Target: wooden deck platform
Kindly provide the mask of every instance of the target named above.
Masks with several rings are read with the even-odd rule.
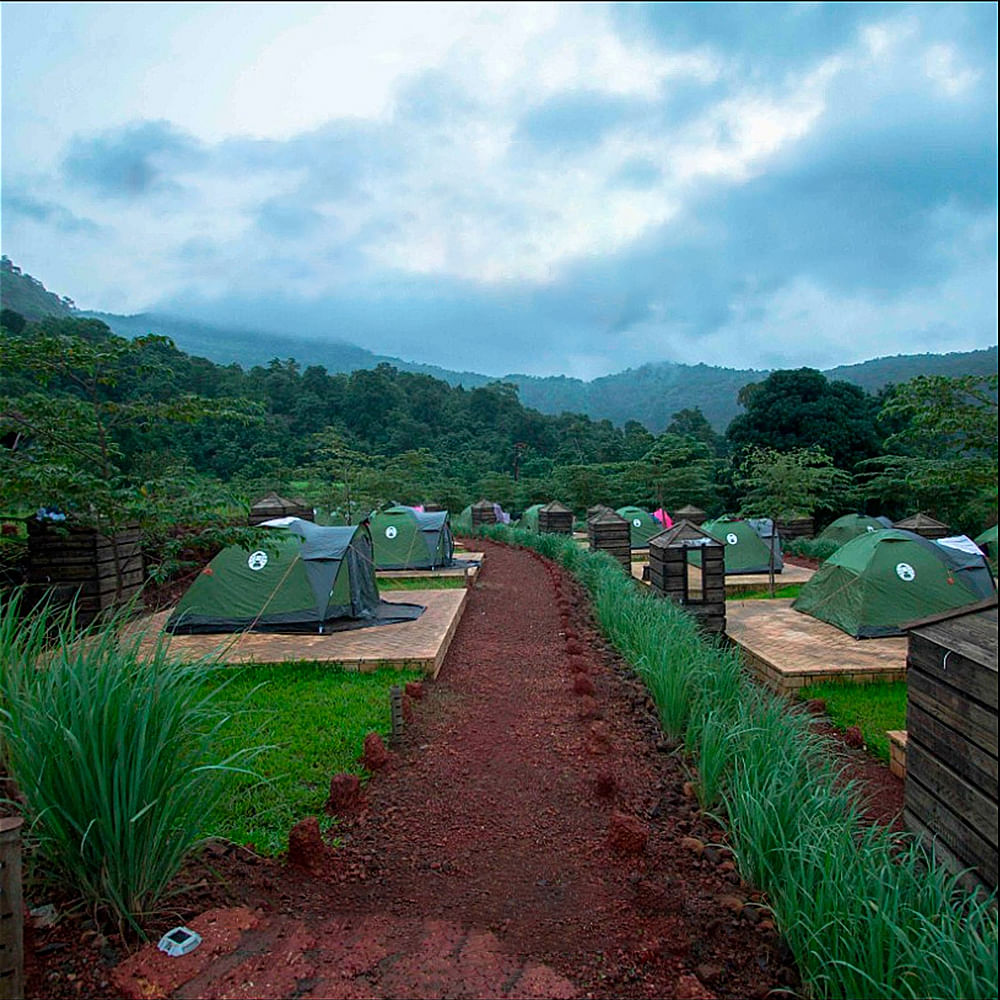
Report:
[[[377,579],[381,581],[386,581],[386,586],[390,588],[392,579],[421,579],[466,578],[466,587],[475,582],[480,572],[484,555],[481,551],[456,553],[456,558],[461,560],[476,563],[470,566],[444,567],[436,569],[376,570]]]
[[[906,679],[907,638],[903,637],[856,640],[835,627],[791,609],[791,599],[732,601],[727,603],[727,635],[741,648],[746,662],[762,681],[781,693],[793,693],[796,689],[810,684],[836,680],[860,683],[875,681]]]
[[[768,589],[768,574],[730,574],[726,576],[726,591],[727,597]],[[816,570],[800,566],[786,565],[781,573],[775,575],[775,588],[808,582]],[[646,557],[632,562],[631,571],[634,578],[648,587],[648,581],[642,579],[644,569],[648,564]],[[689,588],[692,593],[700,590],[700,571],[697,567],[688,565]]]
[[[196,658],[216,653],[222,662],[233,665],[251,663],[267,664],[294,661],[319,662],[350,671],[372,672],[380,668],[419,670],[432,677],[437,676],[467,603],[468,591],[464,588],[442,590],[384,591],[380,594],[384,600],[425,605],[426,611],[415,621],[321,635],[246,632],[234,635],[175,635],[168,638],[169,651]],[[161,634],[170,610],[160,612],[140,624],[150,627],[148,641]]]

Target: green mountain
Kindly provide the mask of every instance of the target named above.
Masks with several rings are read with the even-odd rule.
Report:
[[[131,338],[150,333],[170,337],[182,351],[222,364],[265,365],[274,358],[293,358],[303,367],[320,364],[330,372],[349,372],[388,363],[402,371],[431,375],[454,386],[477,387],[498,380],[478,373],[452,370],[381,355],[350,343],[293,336],[273,331],[218,327],[167,314],[147,313],[125,316],[96,312],[75,312],[72,300],[55,295],[3,257],[2,305],[35,320],[46,314],[98,317],[119,335]],[[635,419],[657,434],[680,409],[699,407],[715,429],[722,432],[740,411],[736,396],[744,385],[767,378],[768,370],[738,370],[700,364],[694,365],[660,362],[586,381],[564,376],[506,375],[503,380],[517,385],[523,404],[545,413],[578,412],[619,425]],[[889,383],[902,383],[920,374],[960,375],[997,373],[997,347],[982,350],[944,354],[899,355],[826,370],[827,378],[851,382],[874,394]]]
[[[46,289],[42,282],[23,272],[5,254],[0,260],[0,297],[3,309],[9,309],[21,315],[28,321],[35,321],[48,315],[63,316],[73,315],[74,303],[69,298],[62,298]]]

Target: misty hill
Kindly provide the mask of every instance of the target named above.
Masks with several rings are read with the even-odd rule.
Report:
[[[360,369],[373,368],[380,363],[388,363],[402,371],[425,374],[441,379],[454,386],[461,384],[471,388],[497,380],[477,373],[451,371],[436,366],[410,362],[394,357],[379,355],[365,348],[342,341],[329,341],[259,330],[219,327],[165,314],[144,313],[125,316],[86,310],[76,314],[100,319],[118,335],[131,338],[152,333],[169,337],[184,352],[223,364],[237,363],[246,368],[258,365],[265,366],[274,358],[294,358],[303,368],[319,364],[332,373],[348,373]]]
[[[402,371],[426,374],[471,389],[498,380],[478,373],[462,372],[377,354],[345,341],[306,338],[273,331],[220,327],[165,314],[147,313],[125,316],[96,312],[75,312],[72,301],[47,291],[42,284],[3,258],[2,305],[35,320],[46,314],[92,316],[105,322],[115,333],[130,338],[151,333],[170,337],[182,351],[222,364],[265,365],[274,358],[293,358],[303,367],[319,364],[332,373],[356,371],[386,362]],[[661,431],[677,411],[698,406],[715,429],[722,432],[740,411],[736,396],[744,385],[765,379],[770,371],[660,362],[586,381],[564,376],[507,375],[502,380],[517,384],[523,404],[546,413],[576,412],[622,425],[629,420],[637,420],[654,433]],[[920,374],[964,375],[997,373],[997,347],[982,350],[944,354],[899,355],[826,370],[827,378],[851,382],[874,394],[889,383],[902,383]]]
[[[50,315],[66,317],[74,314],[74,303],[69,298],[62,298],[46,289],[41,281],[25,273],[4,255],[0,260],[0,292],[2,292],[2,308],[11,310],[20,314],[28,321],[35,321]]]
[[[513,372],[502,379],[517,385],[523,405],[551,414],[575,412],[621,425],[635,419],[655,433],[661,431],[679,410],[699,406],[713,427],[721,433],[740,411],[736,396],[744,385],[765,379],[770,371],[663,362],[643,366],[588,381],[562,376],[537,377]],[[402,371],[426,374],[471,389],[497,380],[479,373],[461,372],[377,354],[359,346],[340,341],[325,341],[264,331],[217,327],[162,314],[122,315],[87,313],[106,322],[119,335],[133,337],[152,332],[171,337],[182,351],[224,364],[236,362],[243,366],[266,365],[272,358],[295,358],[302,366],[321,365],[331,372],[349,372],[387,362]],[[920,374],[958,375],[997,372],[997,347],[984,350],[939,355],[928,354],[887,357],[824,371],[828,378],[851,382],[874,394],[889,383],[902,383]]]

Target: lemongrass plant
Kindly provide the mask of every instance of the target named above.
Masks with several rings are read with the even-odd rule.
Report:
[[[122,628],[123,620],[78,631],[73,615],[44,606],[24,616],[17,595],[0,603],[0,710],[7,767],[21,793],[29,840],[39,873],[69,886],[96,911],[136,930],[168,891],[186,855],[198,841],[200,825],[223,791],[228,771],[239,770],[254,752],[243,748],[221,760],[215,751],[220,729],[228,719],[213,707],[218,687],[208,691],[202,682],[212,662],[182,663],[169,656],[162,642],[150,640],[139,630]]]

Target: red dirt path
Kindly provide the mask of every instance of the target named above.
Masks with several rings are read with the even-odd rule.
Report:
[[[148,947],[126,960],[104,981],[77,987],[34,975],[32,994],[107,995],[198,997],[757,997],[798,984],[790,959],[754,893],[741,883],[720,842],[723,834],[700,817],[684,788],[686,774],[661,742],[651,704],[641,686],[596,634],[583,596],[568,574],[532,554],[486,543],[487,560],[439,677],[412,706],[412,720],[390,763],[369,782],[362,806],[339,824],[339,847],[317,851],[312,872],[218,848],[211,862],[228,883],[191,902],[218,908],[188,921],[206,937],[200,949],[183,959],[168,959]],[[576,693],[580,677],[592,682],[593,695]]]

